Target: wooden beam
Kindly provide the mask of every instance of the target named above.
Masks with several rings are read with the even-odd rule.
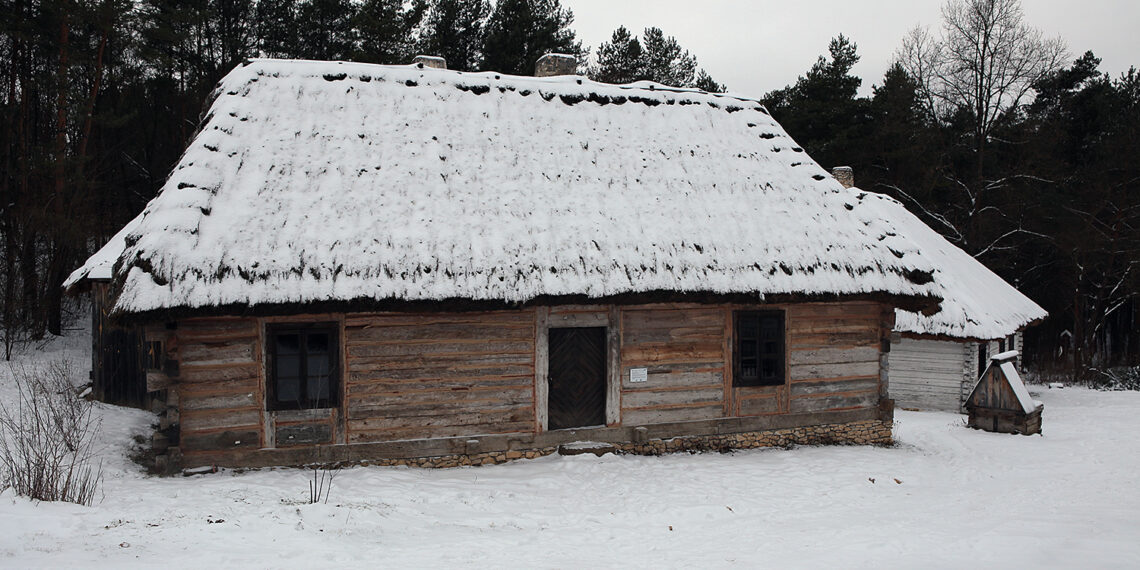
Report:
[[[535,403],[536,431],[539,433],[546,432],[548,427],[549,353],[548,329],[549,307],[538,307],[536,312],[535,325],[534,365],[535,383]]]
[[[621,390],[622,378],[621,355],[622,338],[620,309],[612,305],[607,315],[607,353],[608,357],[607,368],[606,413],[606,425],[613,426],[621,424]]]

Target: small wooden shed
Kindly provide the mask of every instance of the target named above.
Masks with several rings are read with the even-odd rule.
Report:
[[[1040,433],[1043,404],[1035,401],[1031,398],[1014,365],[1014,360],[1018,355],[1018,351],[1008,351],[992,357],[988,366],[965,403],[969,414],[968,425],[973,428],[1002,433],[1017,433],[1028,435]]]

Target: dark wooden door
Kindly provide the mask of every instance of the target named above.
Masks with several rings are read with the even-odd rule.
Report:
[[[606,329],[602,327],[587,328],[549,328],[548,417],[548,429],[560,429],[605,425],[606,389]]]

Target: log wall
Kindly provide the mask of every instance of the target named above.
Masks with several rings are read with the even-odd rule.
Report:
[[[168,357],[177,361],[175,378],[155,379],[155,387],[171,388],[181,419],[181,449],[188,464],[240,464],[242,456],[256,450],[322,448],[341,443],[369,446],[398,442],[409,456],[422,453],[412,440],[473,442],[462,438],[543,434],[544,327],[608,325],[611,365],[607,403],[608,437],[642,426],[713,426],[729,422],[715,431],[826,423],[846,417],[872,418],[886,396],[883,349],[889,345],[891,307],[873,301],[753,306],[661,305],[530,308],[511,311],[456,313],[389,313],[193,319],[147,333],[166,339]],[[272,322],[336,322],[340,327],[343,387],[340,406],[325,410],[266,411],[264,330]],[[770,387],[732,387],[733,310],[784,310],[786,338],[786,383]],[[630,382],[630,370],[647,368],[647,382]],[[768,423],[763,417],[788,419]]]
[[[177,393],[180,424],[179,445],[189,460],[196,453],[218,450],[253,450],[267,445],[263,433],[265,402],[262,379],[260,331],[256,319],[240,318],[215,318],[180,321],[175,329],[165,329],[163,333],[148,329],[148,339],[163,334],[168,356],[179,362],[177,381],[169,386]]]
[[[525,311],[457,314],[399,314],[351,315],[345,322],[347,435],[350,443],[497,433],[529,432],[535,429],[534,389],[535,311]]]
[[[726,313],[722,308],[653,308],[622,308],[620,321],[621,351],[621,421],[625,424],[635,425],[707,419],[725,417],[725,356],[727,348],[724,337]],[[632,368],[647,368],[647,382],[630,383]]]

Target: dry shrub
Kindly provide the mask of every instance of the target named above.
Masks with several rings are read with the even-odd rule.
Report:
[[[95,462],[93,450],[101,422],[94,416],[92,403],[78,396],[73,381],[75,370],[71,363],[60,360],[33,366],[12,365],[12,376],[19,394],[15,402],[0,402],[0,461],[4,485],[13,488],[17,494],[44,501],[62,501],[90,505],[102,482],[102,466]]]

